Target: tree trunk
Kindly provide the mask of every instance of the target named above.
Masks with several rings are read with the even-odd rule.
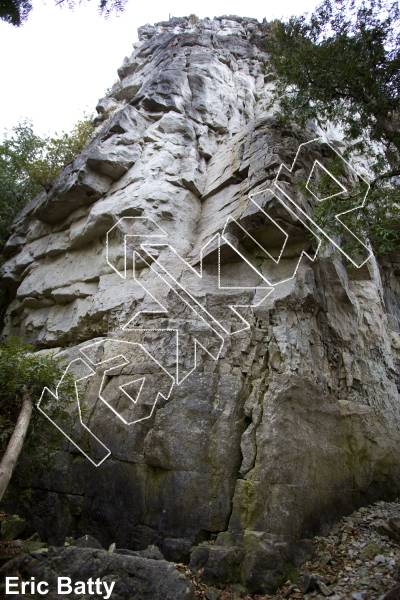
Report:
[[[7,448],[0,462],[0,501],[1,501],[6,491],[19,457],[26,437],[30,422],[33,408],[32,402],[29,396],[26,393],[23,397],[22,405],[15,428],[8,443]]]

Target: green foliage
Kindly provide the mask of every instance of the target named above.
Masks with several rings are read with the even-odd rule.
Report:
[[[360,239],[364,240],[368,238],[376,255],[382,256],[394,253],[400,246],[400,188],[382,187],[380,188],[372,188],[367,196],[363,209],[349,213],[341,218],[347,227]],[[343,236],[343,227],[332,217],[339,212],[346,211],[361,205],[365,193],[365,189],[355,190],[352,196],[343,200],[332,198],[319,203],[314,210],[314,217],[316,221],[331,237],[338,236]],[[349,235],[342,241],[344,247],[350,254],[354,255],[356,248],[353,238]]]
[[[72,161],[87,143],[89,138],[93,131],[93,125],[89,119],[85,119],[78,122],[70,133],[63,132],[59,135],[44,137],[37,135],[33,130],[32,124],[28,122],[21,123],[14,127],[0,145],[0,250],[8,236],[11,224],[16,215],[28,201],[41,191],[49,187],[50,183],[66,164]]]
[[[376,253],[381,256],[399,247],[400,238],[396,220],[399,216],[400,139],[400,11],[398,3],[391,0],[324,0],[311,15],[290,18],[286,23],[278,21],[272,23],[265,42],[274,69],[279,78],[274,98],[279,101],[280,111],[279,118],[282,124],[295,122],[304,127],[313,119],[323,126],[333,122],[341,126],[349,143],[351,152],[364,153],[376,160],[372,167],[375,176],[365,209],[346,216],[346,224],[356,232],[363,232],[370,240]],[[333,215],[341,210],[355,206],[357,202],[357,194],[342,202],[339,211],[337,197],[316,206],[315,219],[332,232]],[[376,142],[382,150],[379,157]]]
[[[318,197],[332,197],[315,204],[313,216],[315,220],[330,237],[340,239],[343,248],[353,257],[357,256],[358,245],[354,237],[349,233],[344,233],[343,227],[334,216],[338,214],[348,212],[340,217],[342,223],[349,228],[352,233],[362,240],[368,239],[376,255],[381,256],[393,253],[400,247],[400,188],[386,185],[372,185],[365,199],[367,188],[364,183],[353,187],[351,195],[347,196],[333,196],[337,191],[337,185],[330,175],[327,173],[320,176],[319,181],[314,183]],[[324,163],[326,167],[334,177],[346,187],[346,180],[348,176],[344,162],[338,157]],[[363,204],[365,200],[363,209],[351,211]],[[305,192],[306,183],[302,185]]]
[[[0,19],[1,19],[15,26],[19,26],[25,22],[29,15],[32,8],[32,4],[31,0],[0,0]],[[113,12],[121,12],[125,7],[127,0],[98,0],[98,6],[99,12],[107,16]],[[66,5],[70,8],[74,8],[77,4],[76,0],[55,0],[56,5]],[[81,0],[77,3],[80,4]]]
[[[372,139],[392,144],[400,150],[399,111],[400,87],[400,50],[399,43],[400,11],[398,2],[379,0],[324,0],[311,16],[292,17],[286,24],[275,20],[265,41],[272,63],[280,79],[283,112],[303,122],[310,118],[317,118],[320,122],[335,121],[344,124],[348,137],[356,139],[368,132]]]
[[[45,385],[53,390],[63,374],[63,370],[59,362],[51,355],[33,353],[33,348],[17,338],[10,338],[0,344],[0,375],[1,379],[0,392],[0,450],[4,450],[9,437],[13,430],[19,413],[22,397],[25,393],[29,394],[33,402],[38,401]],[[61,399],[58,410],[62,413],[68,409],[68,397],[74,397],[75,388],[73,380],[69,378],[64,387],[65,398]],[[37,419],[33,417],[31,429],[36,429]]]

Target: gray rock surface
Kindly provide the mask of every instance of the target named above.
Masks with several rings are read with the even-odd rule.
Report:
[[[73,584],[99,578],[102,582],[115,583],[111,598],[115,600],[195,600],[194,591],[190,580],[176,570],[174,565],[163,560],[157,560],[135,556],[120,555],[116,553],[110,554],[103,550],[87,548],[67,547],[65,548],[51,548],[47,551],[36,552],[20,556],[5,564],[0,570],[2,581],[5,576],[12,577],[18,576],[23,581],[28,581],[32,576],[38,581],[46,581],[49,585],[49,593],[45,596],[50,600],[57,600],[61,597],[57,592],[57,577],[70,577]],[[15,594],[14,598],[27,598],[26,594]],[[79,597],[85,598],[94,597],[89,593]],[[96,594],[95,598],[104,597]]]
[[[160,226],[185,263],[165,247],[152,250],[158,264],[167,265],[202,307],[224,324],[223,347],[217,361],[202,351],[196,369],[164,399],[159,401],[151,417],[130,427],[115,415],[115,409],[131,420],[150,414],[151,392],[169,381],[146,355],[137,353],[128,365],[115,369],[107,381],[106,393],[112,398],[119,386],[147,377],[151,383],[141,406],[132,406],[121,392],[112,408],[98,399],[99,377],[87,381],[84,416],[91,429],[111,450],[111,457],[96,469],[60,437],[60,449],[50,468],[45,462],[33,474],[25,457],[8,500],[16,512],[28,514],[34,530],[53,543],[62,543],[65,536],[91,533],[105,546],[116,540],[119,547],[138,550],[156,543],[169,560],[190,560],[201,567],[213,581],[237,581],[254,591],[270,589],[281,581],[289,567],[306,556],[307,538],[324,523],[369,500],[397,493],[400,487],[399,330],[400,317],[398,256],[379,264],[372,258],[364,268],[354,269],[333,246],[323,246],[314,262],[300,253],[313,254],[311,233],[266,190],[272,185],[281,162],[291,166],[299,144],[316,134],[278,126],[271,103],[271,77],[261,38],[268,34],[268,25],[236,17],[210,19],[183,18],[139,29],[140,40],[119,70],[119,80],[98,106],[97,130],[88,147],[59,175],[52,188],[35,199],[18,218],[6,247],[7,261],[2,268],[3,282],[14,296],[6,315],[4,333],[20,335],[44,350],[53,350],[68,364],[87,343],[96,341],[99,357],[114,359],[115,350],[108,337],[142,342],[172,377],[174,373],[173,334],[159,330],[172,323],[184,331],[179,367],[184,375],[193,369],[193,338],[215,352],[221,338],[169,290],[145,261],[137,261],[138,280],[167,305],[169,314],[147,316],[148,334],[123,328],[138,311],[154,310],[154,301],[131,276],[122,277],[124,232],[120,218],[143,217],[145,226],[130,233],[148,240]],[[276,286],[273,294],[248,313],[250,329],[232,335],[242,322],[228,305],[256,304],[262,300],[260,281],[225,240],[221,247],[224,280],[235,284],[232,290],[218,289],[216,234],[222,232],[229,216],[245,227],[269,254],[257,254],[255,245],[249,247],[238,226],[227,228],[227,234]],[[250,191],[290,235],[279,265],[270,260],[282,243],[282,234],[258,214],[248,198]],[[293,176],[301,184],[311,167],[308,156],[302,157]],[[203,277],[197,277],[186,263],[198,267],[201,248],[205,247]],[[309,210],[309,198],[297,190],[298,203]],[[106,254],[106,233],[115,225],[108,242],[109,263]]]

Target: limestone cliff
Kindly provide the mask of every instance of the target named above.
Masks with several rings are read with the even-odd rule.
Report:
[[[113,339],[135,343],[127,364],[111,363],[102,400],[99,395],[102,373],[86,379],[84,420],[112,455],[96,468],[60,436],[60,450],[54,463],[31,475],[24,462],[15,481],[13,503],[22,512],[29,509],[35,529],[52,541],[62,542],[65,536],[88,532],[125,548],[140,549],[156,542],[168,560],[191,560],[210,580],[240,582],[253,591],[271,589],[307,551],[307,538],[328,520],[370,499],[397,494],[400,488],[399,333],[399,263],[379,264],[372,255],[362,268],[355,268],[335,245],[320,244],[315,230],[308,229],[298,210],[290,210],[270,191],[281,164],[292,165],[299,145],[316,135],[278,126],[271,103],[271,73],[262,42],[269,25],[235,17],[200,20],[191,17],[139,28],[139,42],[119,70],[119,80],[99,103],[96,134],[81,155],[61,173],[49,191],[36,198],[18,218],[8,242],[2,280],[11,295],[3,333],[20,335],[42,349],[54,349],[67,363],[81,356],[97,366],[116,357]],[[314,162],[306,152],[282,186],[305,180]],[[137,405],[128,402],[120,386],[149,381]],[[296,186],[297,202],[307,212],[312,204],[300,184]],[[164,390],[153,411],[151,393]],[[175,328],[181,332],[179,353],[175,353]],[[230,305],[253,306],[232,311]],[[135,276],[130,270],[135,249]]]

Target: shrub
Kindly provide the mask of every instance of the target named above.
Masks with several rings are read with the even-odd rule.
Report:
[[[59,135],[44,137],[37,135],[34,131],[31,123],[27,121],[17,124],[0,144],[0,249],[8,237],[11,224],[17,214],[29,200],[41,191],[49,188],[51,182],[60,171],[77,156],[87,143],[93,131],[93,126],[90,119],[85,118],[77,123],[69,133],[64,132]]]

